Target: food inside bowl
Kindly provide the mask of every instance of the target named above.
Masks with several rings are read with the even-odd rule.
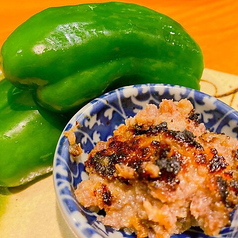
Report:
[[[115,130],[113,135],[107,142],[99,141],[89,154],[85,164],[85,168],[90,178],[79,183],[75,193],[80,204],[94,211],[102,210],[105,214],[98,218],[105,225],[120,229],[126,228],[130,231],[136,233],[137,237],[162,238],[167,238],[171,235],[181,233],[193,226],[198,226],[203,229],[206,234],[213,236],[217,235],[223,227],[229,225],[230,219],[230,213],[238,204],[238,140],[222,134],[214,133],[205,128],[204,124],[199,122],[199,116],[195,111],[191,103],[186,98],[176,102],[169,100],[163,100],[159,106],[149,104],[134,117],[129,118]],[[74,137],[70,137],[72,157],[78,155],[81,151],[81,147],[75,144]],[[69,132],[67,136],[72,136]]]

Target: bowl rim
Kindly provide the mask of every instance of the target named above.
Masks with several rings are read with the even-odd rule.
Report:
[[[174,90],[187,90],[195,92],[196,94],[208,97],[210,99],[217,101],[219,106],[224,109],[232,109],[233,112],[236,112],[238,119],[238,112],[230,106],[224,102],[219,99],[204,92],[194,89],[183,86],[170,84],[156,83],[147,83],[145,84],[140,84],[124,86],[107,92],[93,99],[86,104],[77,111],[69,120],[66,124],[61,133],[57,143],[54,155],[53,164],[53,179],[54,189],[56,196],[57,204],[60,211],[65,221],[72,232],[76,237],[84,238],[88,238],[81,230],[76,228],[74,218],[75,220],[78,218],[73,217],[73,219],[68,217],[68,212],[66,206],[60,198],[60,195],[57,184],[57,180],[55,170],[55,164],[56,160],[57,150],[60,145],[60,141],[64,136],[64,132],[67,128],[70,123],[74,122],[76,117],[81,114],[93,107],[98,101],[98,99],[106,98],[113,94],[114,94],[118,91],[125,90],[129,90],[134,87],[139,88],[148,87],[171,88]],[[102,238],[101,234],[100,236],[93,228],[93,238]],[[89,224],[85,219],[85,223]],[[83,219],[83,214],[80,213]],[[72,186],[68,180],[67,182]],[[235,238],[234,236],[230,238]],[[79,221],[82,223],[83,221]]]

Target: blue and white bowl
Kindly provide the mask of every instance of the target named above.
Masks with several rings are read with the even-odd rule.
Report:
[[[118,231],[104,225],[97,221],[97,214],[89,211],[80,205],[76,200],[73,192],[79,182],[88,178],[84,170],[84,165],[87,155],[99,140],[107,140],[112,134],[115,129],[127,118],[134,115],[148,103],[159,104],[164,99],[172,99],[176,101],[185,98],[191,101],[195,108],[196,112],[201,113],[201,119],[210,130],[219,133],[224,133],[232,137],[238,138],[238,112],[217,99],[201,92],[183,87],[170,85],[156,84],[147,84],[143,85],[138,85],[123,87],[105,94],[89,103],[77,112],[65,127],[64,132],[73,127],[77,121],[81,126],[76,132],[77,143],[80,143],[83,150],[80,160],[76,162],[70,159],[68,149],[69,145],[68,141],[63,132],[58,142],[55,154],[53,169],[54,185],[58,203],[61,211],[67,223],[77,237],[84,238],[125,238],[137,237],[133,234],[128,234],[123,231]],[[238,210],[233,212],[231,220],[231,226],[223,229],[219,237],[238,238]],[[203,238],[208,237],[200,230],[195,228],[179,235],[173,235],[172,238]]]

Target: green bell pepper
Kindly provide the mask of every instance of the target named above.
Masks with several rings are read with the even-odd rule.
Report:
[[[69,111],[77,108],[93,98],[103,93],[107,90],[130,84],[147,83],[165,83],[182,85],[199,90],[199,83],[203,70],[203,58],[201,50],[197,43],[192,39],[182,26],[167,16],[142,6],[130,3],[114,2],[106,3],[95,3],[49,8],[33,16],[21,25],[8,37],[2,48],[3,69],[5,77],[16,85],[25,88],[31,88],[38,103],[47,109],[62,112]]]
[[[53,113],[40,108],[33,100],[31,92],[29,91],[19,89],[14,86],[7,80],[4,79],[0,81],[0,119],[1,123],[0,130],[0,186],[11,187],[27,183],[39,176],[47,173],[52,170],[52,166],[54,151],[59,137],[66,123],[69,118],[60,114]]]

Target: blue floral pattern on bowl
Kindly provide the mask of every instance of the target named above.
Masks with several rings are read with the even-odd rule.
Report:
[[[210,130],[219,133],[224,133],[230,136],[238,138],[238,113],[232,108],[215,98],[201,92],[191,89],[179,86],[158,84],[144,84],[124,87],[107,93],[89,103],[76,113],[65,127],[64,131],[68,130],[74,126],[77,121],[81,126],[75,131],[76,135],[77,143],[80,143],[84,151],[77,162],[71,159],[68,150],[69,145],[68,140],[63,133],[59,139],[55,154],[54,163],[54,182],[55,190],[59,206],[65,219],[75,234],[81,238],[135,238],[135,234],[130,234],[123,231],[118,231],[109,227],[105,227],[102,223],[97,221],[97,214],[90,211],[78,204],[73,192],[79,182],[88,178],[84,170],[84,162],[87,158],[87,154],[91,151],[97,141],[102,140],[106,140],[110,137],[117,126],[124,122],[126,118],[133,116],[147,104],[152,103],[158,105],[164,99],[172,99],[176,101],[185,98],[191,101],[195,108],[196,112],[200,113],[201,119]],[[238,209],[231,214],[231,226],[223,229],[218,237],[223,238],[238,238]],[[208,238],[199,228],[193,228],[182,234],[172,236],[172,238]]]

